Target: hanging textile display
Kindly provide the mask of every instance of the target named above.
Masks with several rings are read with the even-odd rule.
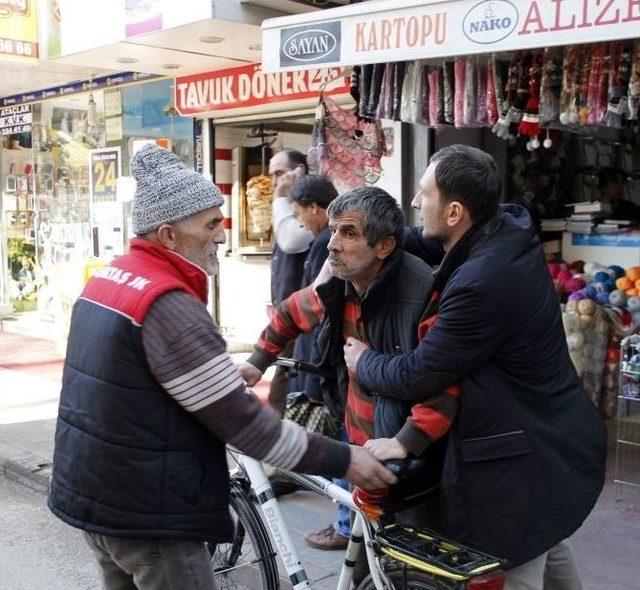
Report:
[[[393,115],[393,97],[394,87],[395,71],[396,63],[390,63],[386,65],[382,81],[382,86],[376,112],[376,119],[391,119]]]
[[[392,103],[393,105],[392,119],[398,121],[400,120],[401,99],[401,95],[405,74],[405,62],[397,62],[394,74],[393,99]]]
[[[380,159],[385,153],[385,143],[383,133],[378,120],[370,121],[360,117],[352,110],[341,109],[330,97],[322,95],[316,111],[316,118],[311,140],[311,145],[308,155],[308,164],[320,174],[327,175],[333,182],[339,194],[366,184],[372,184],[377,181],[382,171]]]
[[[610,65],[608,80],[608,102],[602,123],[609,127],[622,128],[624,118],[627,114],[627,110],[628,104],[626,98],[630,73],[630,64],[632,47],[629,42],[611,42]]]
[[[442,70],[439,68],[432,68],[428,74],[429,108],[429,125],[434,128],[438,129],[445,123],[444,112],[444,107],[442,75]]]
[[[464,126],[463,109],[465,94],[465,68],[466,64],[464,58],[457,58],[454,62],[454,125],[459,128]]]
[[[550,48],[536,51],[516,51],[497,55],[460,57],[429,66],[422,60],[355,66],[352,78],[351,92],[357,103],[356,114],[363,119],[389,119],[439,128],[448,124],[458,128],[489,127],[498,137],[513,142],[520,136],[529,137],[528,149],[551,148],[550,130],[571,127],[604,126],[622,130],[627,141],[634,141],[640,130],[640,39]]]
[[[443,67],[443,91],[444,117],[445,123],[452,124],[454,123],[454,62],[444,62]]]
[[[562,84],[562,88],[560,96],[560,107],[559,120],[562,125],[576,124],[578,120],[577,93],[578,89],[578,81],[580,66],[579,54],[580,50],[574,46],[569,48],[565,55],[563,63]]]
[[[548,48],[544,50],[541,81],[539,115],[540,125],[544,127],[554,122],[558,121],[560,114],[560,99],[563,83],[562,52],[561,48]]]
[[[540,83],[542,72],[542,64],[543,52],[538,52],[532,60],[528,72],[528,98],[521,121],[518,127],[518,132],[530,138],[530,141],[526,144],[529,150],[537,149],[540,145],[538,137],[540,130],[540,119],[539,115],[540,97]]]
[[[464,88],[463,111],[463,126],[477,126],[477,102],[479,98],[477,95],[477,86],[475,57],[470,57],[465,60],[464,75]]]
[[[489,125],[489,116],[487,107],[488,79],[488,66],[484,65],[478,65],[476,68],[476,83],[477,93],[476,114],[475,118],[478,125],[485,126]]]

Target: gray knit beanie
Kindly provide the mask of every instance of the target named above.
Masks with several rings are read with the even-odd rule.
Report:
[[[133,201],[132,216],[132,230],[137,235],[143,235],[163,225],[176,222],[207,209],[222,206],[224,199],[219,188],[200,174],[185,166],[176,154],[152,144],[146,144],[131,159],[131,172],[137,183]]]

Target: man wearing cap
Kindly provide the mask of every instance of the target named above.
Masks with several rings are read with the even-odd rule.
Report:
[[[134,237],[128,254],[116,259],[89,281],[73,309],[57,424],[49,508],[63,521],[82,530],[99,563],[105,589],[214,588],[213,574],[204,541],[229,542],[234,532],[228,509],[229,485],[224,443],[229,443],[249,455],[284,469],[328,475],[344,475],[357,485],[373,489],[393,482],[393,476],[366,451],[308,433],[292,422],[282,421],[249,390],[226,352],[226,345],[206,309],[208,276],[217,272],[217,247],[225,241],[220,208],[223,199],[217,186],[183,165],[175,154],[153,145],[144,146],[132,159],[131,170],[137,182],[132,214]]]

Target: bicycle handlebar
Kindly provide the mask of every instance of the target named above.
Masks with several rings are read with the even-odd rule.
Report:
[[[279,357],[274,364],[283,368],[288,371],[298,372],[300,371],[330,378],[334,376],[331,372],[316,365],[292,358]]]

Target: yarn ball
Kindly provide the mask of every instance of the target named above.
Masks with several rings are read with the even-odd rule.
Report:
[[[605,271],[599,271],[594,274],[594,278],[595,282],[598,282],[603,283],[610,279],[612,277]]]
[[[575,274],[579,274],[584,273],[584,269],[585,265],[584,261],[580,260],[575,261],[569,265],[569,270],[570,270]]]
[[[582,324],[584,330],[591,330],[595,329],[596,325],[596,319],[593,315],[582,314],[578,317],[580,317]],[[591,353],[589,356],[593,356]],[[590,301],[588,300],[582,300],[585,301]]]
[[[562,281],[563,283],[567,281],[572,278],[573,278],[573,274],[569,270],[565,269],[563,269],[558,272],[556,279]]]
[[[587,298],[586,291],[585,293],[584,289],[581,289],[571,293],[568,298],[569,303],[570,302],[576,302],[581,300]]]
[[[564,288],[567,293],[572,293],[581,289],[585,287],[586,285],[585,281],[579,278],[574,277],[564,282]]]
[[[609,303],[609,293],[607,292],[601,292],[596,295],[596,302],[602,305],[605,305]]]
[[[594,274],[602,269],[603,267],[601,264],[593,262],[588,262],[584,264],[584,272],[590,274]]]
[[[595,285],[596,284],[590,284],[585,288],[585,292],[587,296],[591,299],[595,299],[596,295],[597,295],[598,291]]]
[[[627,307],[630,313],[640,312],[640,297],[636,296],[633,296],[628,298],[627,303]]]
[[[625,276],[625,270],[621,267],[617,265],[610,265],[608,268],[614,272],[615,276],[614,278],[617,279]]]
[[[577,304],[579,300],[580,299],[572,299],[570,295],[568,302],[565,307],[566,312],[570,314],[572,313],[577,314],[578,312]],[[576,294],[571,294],[574,295]]]
[[[578,312],[582,315],[587,315],[592,316],[596,313],[597,307],[596,303],[590,299],[583,299],[578,302],[577,307]]]
[[[640,279],[640,266],[634,266],[629,268],[628,268],[626,272],[626,276],[634,283]]]
[[[606,363],[618,363],[620,360],[620,348],[613,346],[609,346],[606,350]]]
[[[615,307],[624,308],[627,302],[627,298],[626,294],[622,291],[616,289],[609,294],[609,303]]]
[[[630,289],[634,288],[634,284],[629,277],[624,276],[619,278],[618,278],[615,283],[617,288],[622,291],[627,291]]]
[[[634,288],[627,290],[626,293],[629,297],[636,297],[640,296],[640,290],[635,288]]]
[[[599,281],[592,284],[595,288],[597,293],[601,293],[606,292],[607,294],[610,290],[608,287],[606,282],[602,282]]]

